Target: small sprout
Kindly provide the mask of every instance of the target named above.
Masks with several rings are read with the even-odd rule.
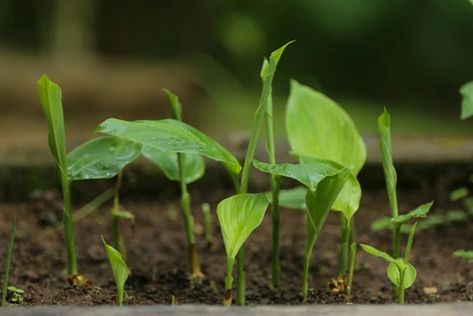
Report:
[[[307,218],[307,235],[304,259],[303,282],[302,290],[303,302],[307,301],[309,286],[309,276],[311,256],[315,244],[329,212],[333,204],[352,172],[352,168],[343,167],[331,161],[316,159],[310,159],[310,161],[298,164],[268,164],[254,160],[253,164],[257,169],[264,172],[294,179],[307,187],[306,202],[307,207],[305,211]]]
[[[8,289],[8,297],[7,295],[8,302],[12,303],[13,304],[20,304],[23,302],[24,298],[25,291],[23,289],[15,287],[16,286],[8,286],[7,291]]]
[[[461,258],[466,259],[468,262],[473,263],[473,251],[458,250],[453,253],[453,256]]]
[[[468,188],[464,187],[459,187],[461,188],[456,189],[450,193],[449,197],[450,201],[457,201],[463,199],[468,196],[469,192]]]
[[[212,215],[210,211],[210,205],[207,203],[203,203],[201,207],[202,211],[204,227],[204,232],[206,241],[208,246],[211,246],[214,242],[213,230],[213,226]]]
[[[218,204],[217,209],[218,218],[221,228],[227,256],[227,271],[225,283],[224,306],[230,306],[232,302],[233,272],[233,266],[237,255],[243,245],[251,234],[261,223],[268,206],[268,202],[263,194],[238,194],[225,199]]]
[[[410,228],[409,236],[404,256],[396,259],[391,256],[387,253],[365,244],[361,244],[361,248],[367,253],[385,260],[388,264],[386,272],[389,279],[395,287],[400,304],[404,304],[404,290],[412,286],[416,278],[417,274],[415,267],[409,262],[409,258],[417,223],[416,223]]]
[[[124,291],[125,283],[128,278],[129,274],[129,269],[124,260],[121,254],[116,249],[111,246],[107,244],[103,236],[101,238],[111,266],[117,290],[117,303],[119,306],[123,305]]]
[[[5,259],[5,269],[3,277],[3,282],[2,293],[1,306],[5,306],[7,301],[7,293],[9,288],[8,284],[9,282],[9,278],[11,263],[11,259],[15,240],[16,234],[16,217],[14,217],[11,225],[9,242],[8,243],[7,251]]]

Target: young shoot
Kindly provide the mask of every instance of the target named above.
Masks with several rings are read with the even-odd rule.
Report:
[[[6,306],[7,300],[7,294],[9,286],[9,279],[11,264],[11,259],[15,240],[16,234],[16,217],[14,217],[11,225],[9,242],[8,243],[7,251],[5,259],[5,268],[3,278],[2,297],[1,302],[1,306]]]
[[[65,131],[62,101],[62,93],[60,87],[49,79],[46,75],[42,75],[37,84],[39,97],[48,125],[48,142],[51,153],[55,161],[62,188],[63,200],[63,219],[66,253],[67,251],[67,273],[74,285],[83,286],[86,282],[85,278],[79,275],[74,238],[71,190],[72,182],[77,180],[96,179],[106,179],[114,177],[124,167],[139,156],[142,146],[126,140],[122,140],[114,137],[98,137],[86,142],[67,154],[65,140]]]
[[[353,168],[341,166],[331,161],[316,159],[311,159],[303,163],[297,164],[269,164],[257,161],[254,161],[254,166],[261,171],[283,177],[291,178],[298,181],[307,188],[306,199],[306,208],[307,236],[305,250],[303,276],[302,297],[304,304],[307,300],[308,296],[310,263],[313,249],[330,210],[337,197],[351,174]]]
[[[263,124],[266,124],[268,139],[267,145],[269,160],[275,162],[275,156],[273,130],[272,103],[272,82],[280,59],[286,47],[294,41],[291,41],[271,53],[269,59],[264,59],[260,75],[262,82],[262,91],[260,97],[259,104],[254,114],[252,130],[246,153],[239,185],[235,180],[236,190],[237,193],[247,193],[250,170]],[[280,266],[279,255],[280,251],[279,244],[279,214],[278,199],[280,184],[277,176],[271,176],[272,201],[273,231],[272,277],[273,286],[277,287],[279,283]],[[246,281],[244,262],[244,246],[243,244],[237,257],[238,272],[237,289],[237,302],[240,306],[245,304],[245,279]]]
[[[123,304],[125,283],[129,276],[129,269],[119,251],[107,244],[103,236],[101,238],[111,266],[113,275],[117,290],[117,304],[121,307]]]
[[[398,298],[400,304],[404,304],[405,300],[405,289],[411,287],[415,281],[417,273],[415,267],[409,262],[409,258],[412,246],[417,223],[415,223],[410,230],[405,252],[403,257],[395,258],[386,253],[366,244],[361,244],[361,248],[367,253],[385,260],[388,264],[386,272],[389,279],[395,287]]]
[[[159,167],[170,180],[179,182],[181,191],[181,204],[185,225],[185,229],[188,246],[188,252],[191,280],[199,280],[203,278],[204,274],[202,273],[198,254],[196,246],[194,230],[194,219],[191,208],[191,197],[188,191],[187,185],[197,180],[203,176],[205,172],[205,165],[203,159],[200,155],[191,153],[190,154],[166,152],[149,146],[144,149],[143,155]],[[178,121],[182,121],[182,108],[178,96],[166,89],[164,89],[172,108],[173,118]]]
[[[302,162],[306,157],[331,160],[343,166],[353,166],[352,175],[346,183],[342,191],[336,200],[332,209],[340,212],[341,242],[339,249],[339,265],[338,272],[339,276],[345,276],[349,272],[350,260],[353,256],[350,245],[354,242],[354,215],[359,207],[362,192],[356,177],[366,161],[366,146],[353,121],[340,105],[321,93],[292,80],[289,99],[287,103],[286,120],[286,129],[291,150]]]
[[[224,300],[223,302],[224,306],[230,306],[232,302],[233,274],[233,268],[237,255],[241,248],[254,230],[261,224],[268,205],[268,201],[263,194],[238,194],[225,199],[220,202],[217,207],[217,213],[224,241],[227,257]]]

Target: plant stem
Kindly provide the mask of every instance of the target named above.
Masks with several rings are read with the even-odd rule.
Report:
[[[112,229],[114,245],[123,257],[124,259],[126,256],[126,251],[123,237],[121,233],[120,224],[120,217],[115,215],[114,216],[114,212],[120,211],[120,206],[119,193],[122,183],[123,174],[123,170],[118,173],[116,185],[115,189],[115,193],[112,212]]]
[[[398,290],[399,302],[399,304],[403,304],[405,303],[404,300],[405,293],[404,288],[404,281],[406,268],[401,269],[397,268],[399,269],[400,277],[400,282]]]
[[[64,215],[63,223],[64,227],[65,243],[68,261],[67,272],[69,276],[78,275],[78,268],[75,247],[73,225],[73,221],[71,207],[71,181],[61,171],[61,182],[63,194],[63,217]]]
[[[352,236],[350,222],[341,211],[340,215],[341,229],[341,240],[339,252],[339,258],[338,275],[341,276],[345,274],[348,271],[350,254],[350,240]]]
[[[231,306],[232,302],[232,293],[233,279],[233,275],[232,277],[233,271],[234,259],[230,257],[227,257],[227,269],[225,281],[225,285],[224,302],[223,301],[224,306]]]
[[[5,269],[4,273],[3,282],[2,295],[1,306],[5,306],[6,305],[6,301],[8,288],[10,269],[11,263],[11,258],[13,250],[16,234],[16,216],[15,216],[11,225],[10,235],[5,262]]]
[[[191,277],[199,278],[203,276],[201,269],[199,260],[197,250],[195,246],[195,238],[193,229],[194,227],[194,221],[193,216],[191,210],[191,197],[187,189],[187,185],[185,181],[184,167],[185,159],[185,155],[181,153],[177,154],[178,159],[180,179],[181,195],[181,205],[183,212],[185,224],[186,236],[189,249],[189,262],[191,273]]]
[[[357,245],[356,242],[352,242],[350,246],[350,259],[349,270],[347,292],[348,300],[351,301],[353,279],[356,262]]]
[[[307,237],[306,241],[304,258],[303,273],[303,284],[302,289],[303,303],[307,303],[308,291],[309,287],[310,269],[311,258],[314,246],[317,238],[317,234],[311,234],[310,231],[312,229],[311,225],[309,218],[307,218]]]
[[[400,257],[400,253],[401,235],[401,224],[395,224],[395,225],[393,228],[393,246],[392,244],[393,250],[393,258],[398,258]]]
[[[246,291],[246,274],[244,260],[245,262],[245,250],[244,245],[243,245],[237,255],[237,266],[238,270],[237,281],[237,296],[236,301],[238,305],[245,305],[246,297],[245,293]]]

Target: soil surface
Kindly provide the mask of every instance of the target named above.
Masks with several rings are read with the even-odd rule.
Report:
[[[116,304],[115,288],[109,263],[100,240],[102,234],[111,243],[109,204],[76,223],[75,231],[80,270],[92,283],[80,289],[69,285],[64,273],[65,263],[62,230],[60,224],[61,213],[54,192],[45,192],[31,201],[20,203],[16,202],[0,204],[0,259],[4,257],[12,211],[16,212],[18,219],[18,235],[13,255],[10,283],[25,290],[23,305],[74,304],[94,305],[99,304]],[[132,272],[126,286],[126,304],[170,304],[174,296],[178,303],[222,304],[225,269],[225,252],[213,207],[215,243],[210,247],[206,244],[202,230],[200,206],[202,202],[209,202],[214,206],[223,197],[232,193],[223,191],[192,192],[200,261],[207,278],[200,284],[191,284],[187,276],[187,250],[176,190],[166,190],[166,195],[148,199],[126,196],[121,203],[137,216],[134,226],[127,222],[122,225],[127,245],[127,260]],[[459,249],[473,249],[473,228],[471,218],[464,222],[446,224],[417,234],[411,257],[412,263],[417,267],[418,278],[414,286],[406,291],[406,303],[423,303],[469,301],[473,300],[473,265],[451,255],[453,251]],[[256,230],[247,243],[247,304],[301,304],[300,296],[305,234],[305,218],[301,212],[294,210],[282,210],[281,227],[281,288],[277,291],[271,289],[271,217],[268,213],[261,227]],[[311,274],[311,288],[308,303],[344,303],[345,295],[334,293],[329,281],[337,275],[337,253],[339,238],[339,213],[331,213],[314,250]],[[378,304],[395,302],[390,284],[385,273],[385,262],[359,251],[358,264],[353,287],[353,303],[373,303]],[[385,191],[380,189],[365,192],[356,222],[358,241],[390,251],[391,234],[387,231],[376,232],[370,231],[370,223],[376,218],[389,213]],[[429,194],[412,191],[399,193],[400,210],[404,212],[435,198]],[[437,208],[432,212],[443,212]]]

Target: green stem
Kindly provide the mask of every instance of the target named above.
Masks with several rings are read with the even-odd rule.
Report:
[[[345,274],[348,270],[349,265],[350,241],[352,236],[350,222],[341,211],[340,215],[341,227],[341,240],[339,252],[339,258],[338,275],[341,276]]]
[[[14,245],[16,234],[16,216],[15,216],[12,223],[10,233],[10,237],[7,250],[7,254],[5,260],[5,269],[4,273],[3,282],[2,295],[1,306],[5,306],[6,305],[6,301],[8,288],[10,269],[11,263],[11,259]]]
[[[120,218],[113,213],[120,211],[120,203],[119,194],[122,183],[123,171],[120,171],[117,176],[113,206],[112,213],[112,227],[113,241],[116,248],[125,259],[126,255],[126,251],[123,237],[121,233],[120,222]]]
[[[399,304],[404,304],[405,302],[405,298],[404,281],[406,268],[402,269],[399,269],[400,275],[400,283],[398,288]]]
[[[280,235],[279,231],[280,223],[279,193],[280,189],[280,178],[275,176],[271,176],[272,200],[272,206],[271,210],[272,218],[272,243],[273,241],[272,250],[272,284],[275,289],[279,288],[281,266],[280,265]]]
[[[71,276],[78,274],[78,268],[75,247],[73,225],[73,221],[71,207],[71,183],[67,177],[61,173],[61,180],[63,195],[63,217],[64,215],[63,223],[64,227],[65,243],[68,261],[67,270],[68,275]]]
[[[394,258],[398,258],[400,257],[401,239],[401,225],[396,223],[393,229],[392,246],[392,252],[393,250],[392,257]]]
[[[350,247],[350,261],[349,268],[348,283],[347,292],[348,300],[351,301],[352,289],[353,280],[355,265],[356,267],[356,260],[357,246],[356,242],[352,242],[351,246]]]
[[[313,250],[317,237],[317,233],[311,234],[312,227],[309,218],[307,218],[307,237],[306,241],[304,258],[303,273],[303,284],[302,289],[303,303],[307,303],[308,291],[309,287],[310,269],[311,258]]]
[[[227,269],[225,281],[225,286],[224,303],[223,301],[224,306],[231,306],[232,300],[233,275],[232,277],[233,271],[234,259],[230,257],[227,257]]]
[[[202,203],[202,210],[204,227],[205,237],[207,244],[210,245],[213,243],[214,239],[213,233],[213,229],[212,216],[210,212],[210,206],[208,203],[204,203],[203,205]]]
[[[181,153],[177,154],[178,159],[180,180],[181,196],[181,205],[183,212],[185,224],[186,237],[188,245],[189,251],[189,263],[192,277],[200,277],[202,274],[200,266],[200,262],[198,256],[197,250],[195,246],[195,238],[193,229],[194,227],[194,221],[193,216],[191,210],[191,197],[187,189],[187,185],[185,181],[184,167],[185,163],[185,155]]]

